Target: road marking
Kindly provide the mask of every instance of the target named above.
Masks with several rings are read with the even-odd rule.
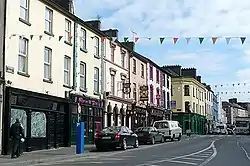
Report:
[[[241,147],[245,153],[245,154],[248,159],[249,160],[250,160],[250,156],[249,156],[247,151],[246,151],[244,147]]]
[[[204,155],[200,154],[202,155],[198,154],[194,156],[197,157],[206,158],[210,156],[211,156],[211,154],[207,155]]]
[[[179,161],[173,160],[174,161],[170,160],[168,162],[178,163],[190,165],[199,165],[197,163],[187,162],[183,161]]]
[[[203,159],[194,158],[188,157],[183,158],[181,159],[188,160],[192,160],[203,161]]]
[[[199,165],[200,166],[204,166],[210,162],[217,154],[217,152],[216,148],[214,144],[214,141],[212,144],[213,151],[214,151],[212,155],[212,156],[209,157],[209,158]]]
[[[204,162],[204,163],[208,163],[210,161],[217,155],[217,151],[214,144],[216,140],[217,141],[221,139],[222,138],[217,138],[219,139],[216,139],[213,141],[212,142],[208,147],[199,151],[189,154],[176,157],[162,160],[157,160],[149,162],[148,164],[146,163],[140,164],[135,166],[144,166],[150,164],[156,164],[164,162],[172,161],[173,160],[182,158],[187,157],[193,156],[199,154],[208,150],[212,148],[214,151],[213,155]],[[201,166],[203,166],[202,164]]]

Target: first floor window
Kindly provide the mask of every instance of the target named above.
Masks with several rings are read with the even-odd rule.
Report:
[[[80,88],[84,89],[85,91],[86,89],[86,63],[82,62],[80,64]]]
[[[45,46],[44,55],[44,78],[50,80],[51,80],[51,66],[52,50],[50,48],[46,47]]]
[[[95,67],[94,70],[94,92],[97,92],[98,94],[99,90],[99,69]]]
[[[19,41],[19,46],[18,61],[18,71],[24,73],[28,73],[28,39],[24,38],[20,38]]]
[[[66,56],[64,58],[64,84],[66,85],[70,85],[70,65],[71,67],[70,62],[71,61],[70,57]]]

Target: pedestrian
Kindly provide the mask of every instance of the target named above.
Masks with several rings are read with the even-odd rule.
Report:
[[[24,138],[24,131],[22,126],[19,120],[20,119],[16,119],[16,122],[13,124],[12,125],[10,131],[10,138],[11,138],[13,143],[12,147],[11,158],[15,158],[20,156],[20,147],[21,139]]]

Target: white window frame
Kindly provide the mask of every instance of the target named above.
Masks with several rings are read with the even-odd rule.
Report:
[[[125,79],[121,79],[122,87],[122,98],[126,99],[125,98],[125,94],[123,90],[123,86],[125,82]]]
[[[99,93],[99,88],[100,90],[99,85],[99,76],[100,72],[99,74],[99,68],[95,67],[94,66],[94,91],[95,93]],[[96,87],[95,85],[96,83],[97,85]],[[96,88],[97,87],[97,90]]]
[[[110,82],[111,90],[111,94],[114,95],[115,95],[115,75],[111,74],[111,84]]]
[[[52,78],[52,74],[51,76],[52,73],[52,69],[51,71],[52,67],[52,49],[48,47],[45,47],[44,50],[44,79],[49,80],[53,79]],[[45,71],[45,66],[48,66],[49,71],[48,76],[47,78]],[[47,63],[45,59],[46,53],[47,52],[49,57],[48,60],[49,60]]]
[[[69,43],[71,43],[71,21],[67,19],[65,19],[65,41]]]
[[[22,73],[28,74],[28,56],[29,40],[25,38],[21,37],[20,36],[19,43],[19,47],[18,60],[18,71]],[[24,63],[25,67],[26,68],[22,69],[21,70],[20,59],[19,57],[25,58],[24,59]],[[22,42],[24,42],[24,47],[26,48],[22,48],[25,50],[22,51],[21,45],[22,47]]]
[[[64,85],[70,86],[70,79],[71,65],[71,58],[67,56],[64,56],[64,61],[65,62],[65,60],[67,60],[67,66],[66,68],[65,63],[64,64],[64,73],[65,73],[69,73],[68,74],[67,82],[65,82],[65,74],[64,75]]]
[[[20,0],[20,18],[28,22],[29,20],[29,5],[30,1],[29,3],[30,0]],[[21,10],[24,10],[25,12],[25,18],[23,18],[21,14]],[[26,6],[23,6],[21,2],[24,1],[26,2]]]
[[[136,73],[136,61],[137,60],[133,59],[133,73]]]
[[[86,35],[87,31],[85,29],[81,28],[81,38],[80,39],[81,43],[81,47],[79,47],[83,50],[86,50]]]
[[[144,78],[144,74],[145,72],[144,69],[145,71],[144,65],[145,64],[141,64],[141,77]]]
[[[124,69],[125,67],[125,61],[126,53],[122,53],[121,56],[121,65]]]
[[[86,63],[84,62],[80,62],[80,73],[79,71],[80,75],[80,88],[84,90],[86,90]],[[83,68],[83,71],[81,71],[81,68]],[[82,85],[82,80],[83,82],[84,85]]]
[[[52,34],[53,32],[53,10],[52,10],[47,7],[45,9],[45,31]],[[46,23],[48,23],[49,27],[48,26],[49,29],[46,28]],[[46,18],[47,14],[49,18]]]
[[[115,58],[115,47],[113,46],[111,46],[111,62],[113,62],[114,64]]]
[[[94,41],[95,39],[94,44],[94,57],[99,57],[99,38],[98,37],[94,37]]]

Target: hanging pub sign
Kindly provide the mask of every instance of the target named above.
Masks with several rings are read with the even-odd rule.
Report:
[[[131,86],[130,88],[131,83],[123,83],[123,93],[125,94],[129,94],[131,91]]]
[[[146,85],[142,85],[144,86],[140,86],[140,101],[148,101],[149,97],[148,99],[148,86]]]

